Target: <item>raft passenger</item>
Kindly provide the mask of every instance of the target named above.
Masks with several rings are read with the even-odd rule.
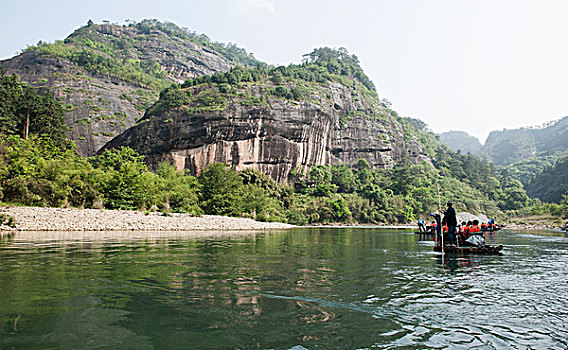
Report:
[[[424,224],[424,220],[421,218],[419,218],[418,222],[419,232],[421,233],[425,233],[426,231]]]

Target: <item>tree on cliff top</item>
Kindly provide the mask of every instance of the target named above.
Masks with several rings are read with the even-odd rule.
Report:
[[[356,55],[352,54],[350,55],[346,49],[342,47],[337,49],[326,47],[321,48],[316,48],[310,53],[303,55],[305,63],[325,66],[330,73],[346,76],[357,80],[363,84],[368,89],[373,92],[377,92],[374,84],[364,72]]]

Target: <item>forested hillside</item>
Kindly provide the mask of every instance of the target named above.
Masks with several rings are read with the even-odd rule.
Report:
[[[36,46],[29,47],[20,55],[8,60],[0,62],[9,74],[17,74],[21,80],[44,91],[48,89],[63,104],[65,122],[68,127],[67,136],[76,143],[79,153],[85,156],[93,154],[110,139],[134,124],[151,104],[156,101],[161,90],[173,83],[200,76],[225,71],[234,65],[255,66],[260,63],[249,53],[233,44],[224,44],[213,42],[205,35],[195,33],[172,24],[151,20],[144,20],[139,23],[128,23],[124,25],[88,23],[63,40],[52,43],[39,42]]]
[[[540,199],[545,202],[552,202],[559,203],[564,199],[564,195],[568,193],[568,156],[562,156],[552,165],[548,165],[539,173],[534,176],[527,184],[527,192],[531,197]]]
[[[464,153],[478,154],[488,158],[500,167],[501,171],[521,182],[531,198],[537,198],[546,202],[560,202],[568,188],[568,179],[563,174],[565,158],[568,154],[568,116],[559,120],[548,123],[540,127],[495,131],[490,134],[485,144],[480,150],[471,141],[471,136],[464,132],[449,132],[441,135],[441,140],[455,150],[460,150]]]
[[[516,173],[473,155],[450,150],[420,120],[400,117],[385,100],[380,100],[374,85],[361,68],[358,58],[343,49],[319,48],[305,55],[302,63],[268,68],[234,45],[214,44],[204,37],[155,20],[121,26],[89,23],[64,41],[35,46],[16,59],[1,64],[13,70],[0,75],[0,200],[14,204],[95,208],[155,210],[199,214],[233,215],[298,223],[404,223],[429,214],[450,199],[459,210],[498,216],[509,210],[521,210],[531,203],[520,180],[533,184],[536,194],[552,186],[539,184],[528,174],[532,166],[546,168],[549,180],[558,179],[566,164],[551,158],[535,165],[528,163]],[[96,154],[85,159],[81,141],[96,147],[92,138],[67,141],[65,122],[75,132],[80,124],[93,135],[94,125],[122,133]],[[113,114],[106,108],[134,108],[142,118]],[[560,150],[563,140],[555,142],[550,134],[548,144]],[[14,66],[25,78],[13,75]],[[212,58],[200,62],[195,55]]]
[[[568,150],[568,116],[561,119],[547,124],[540,127],[505,130],[491,132],[484,146],[486,152],[495,163],[501,165],[507,165],[518,161],[522,161],[534,156],[551,155],[558,152],[563,152]]]

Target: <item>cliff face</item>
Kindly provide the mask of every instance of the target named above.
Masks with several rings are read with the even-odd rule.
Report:
[[[0,62],[9,74],[17,74],[21,80],[37,87],[48,89],[63,103],[66,111],[64,118],[69,129],[68,137],[76,143],[79,153],[84,156],[92,155],[108,141],[134,124],[143,114],[146,108],[156,101],[160,90],[171,83],[228,70],[234,63],[207,45],[207,41],[197,42],[194,37],[184,36],[181,31],[175,35],[152,25],[131,25],[127,26],[104,24],[87,26],[79,29],[63,41],[36,46],[13,58]]]
[[[110,139],[134,124],[136,120],[142,116],[147,99],[153,101],[157,99],[157,94],[153,91],[116,78],[87,75],[80,67],[68,61],[55,57],[37,54],[33,52],[26,52],[1,64],[11,74],[17,74],[21,80],[42,88],[49,89],[58,100],[62,102],[65,111],[64,120],[68,128],[67,137],[75,142],[79,153],[84,156],[92,155]]]
[[[278,181],[285,181],[292,169],[309,168],[313,166],[344,163],[351,165],[364,158],[374,167],[388,168],[407,155],[415,161],[428,159],[415,139],[406,137],[402,125],[395,117],[385,114],[380,118],[370,118],[362,114],[346,119],[350,111],[376,109],[369,100],[353,94],[352,90],[338,83],[329,83],[328,87],[323,88],[309,99],[295,101],[271,97],[262,106],[247,106],[235,99],[230,101],[225,109],[218,111],[193,112],[183,108],[170,110],[160,115],[147,118],[144,122],[131,128],[108,143],[105,148],[128,146],[143,154],[152,166],[163,160],[170,160],[180,169],[188,169],[195,174],[212,162],[230,163],[238,169],[251,168],[265,172]]]

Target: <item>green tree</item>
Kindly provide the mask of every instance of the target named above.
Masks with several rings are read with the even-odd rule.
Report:
[[[332,179],[332,183],[338,187],[338,192],[345,193],[351,193],[355,188],[356,184],[356,180],[352,170],[346,165],[336,166],[331,168]]]
[[[54,141],[60,145],[66,144],[65,137],[66,127],[63,120],[63,111],[60,103],[47,91],[44,95],[40,95],[35,88],[21,84],[15,75],[6,75],[4,70],[0,66],[0,133],[6,134],[19,135],[23,138],[27,138],[31,135],[49,135]]]
[[[15,134],[5,138],[0,138],[0,188],[5,201],[26,205],[49,206],[72,206],[91,207],[99,201],[100,195],[93,185],[93,169],[88,162],[77,154],[74,147],[63,148],[58,145],[48,136],[40,137],[33,135],[25,140]]]
[[[242,179],[236,171],[225,164],[221,163],[213,163],[208,166],[199,174],[198,179],[201,189],[200,200],[201,198],[201,206],[206,214],[223,215],[237,215],[241,213],[242,205],[242,197],[244,189]]]
[[[195,177],[183,171],[178,171],[173,165],[168,162],[162,162],[158,164],[156,172],[157,177],[156,182],[157,191],[155,193],[155,197],[154,202],[162,205],[164,211],[170,211],[181,213],[188,213],[194,215],[202,214],[203,210],[199,206],[199,200],[198,196],[199,190],[199,185]]]
[[[151,204],[150,198],[151,191],[154,190],[152,184],[155,183],[152,173],[148,172],[147,167],[143,161],[143,156],[138,155],[135,151],[127,147],[123,147],[119,149],[105,150],[102,154],[89,158],[89,161],[95,169],[101,170],[100,175],[96,180],[98,189],[104,196],[104,206],[108,209],[123,209],[134,210],[144,208]]]

